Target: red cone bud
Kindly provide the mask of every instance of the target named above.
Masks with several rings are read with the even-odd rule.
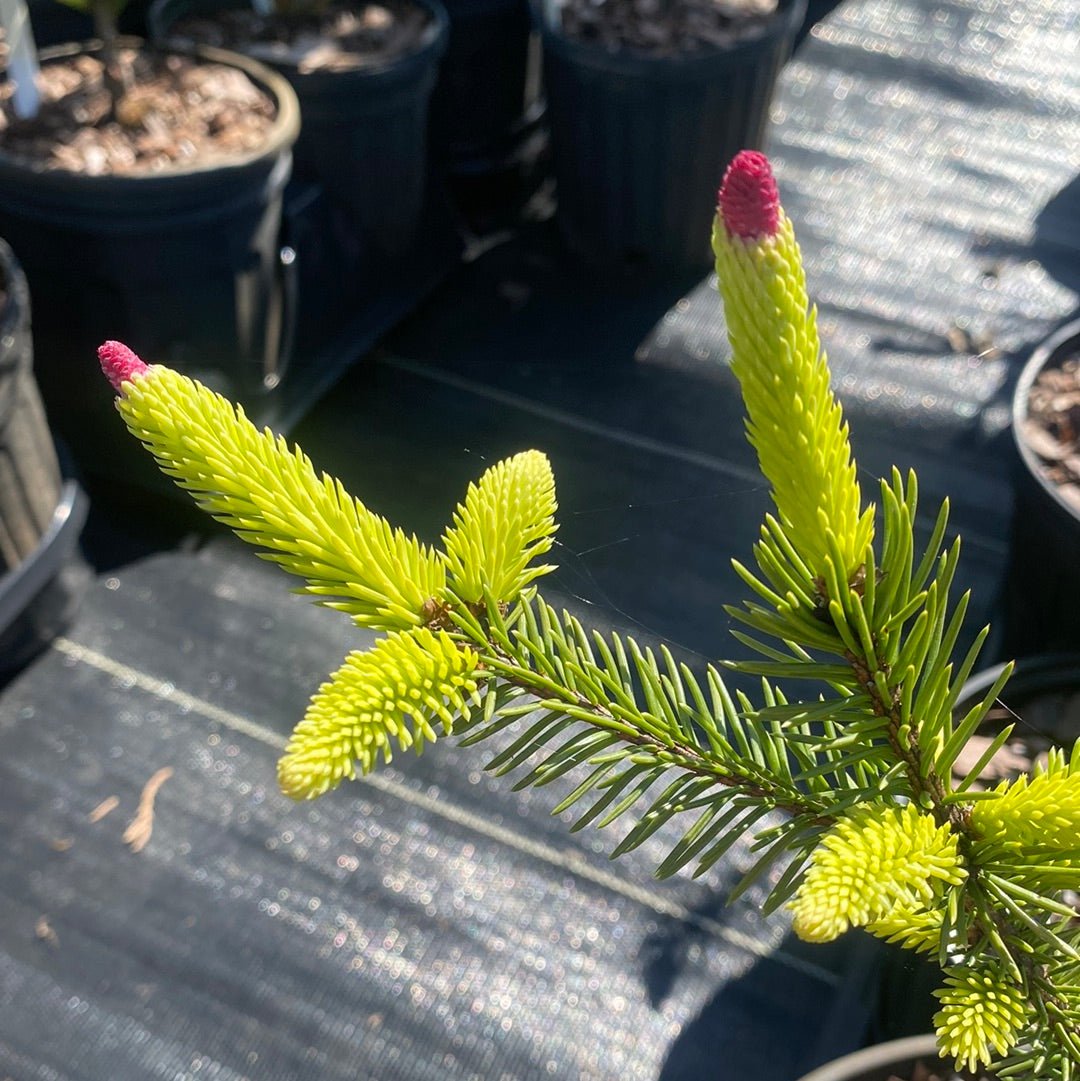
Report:
[[[726,229],[729,235],[749,240],[774,236],[778,230],[780,206],[778,190],[768,158],[760,152],[745,150],[738,153],[726,171],[719,193],[719,210]]]
[[[147,371],[148,367],[128,346],[116,341],[107,341],[98,348],[98,355],[102,370],[116,391],[121,392],[122,384],[130,379]]]

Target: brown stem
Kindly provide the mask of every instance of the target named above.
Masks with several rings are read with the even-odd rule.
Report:
[[[881,693],[867,658],[847,650],[844,655],[860,686],[869,697],[873,712],[887,721],[886,734],[893,751],[904,764],[909,783],[915,796],[929,796],[935,820],[938,825],[949,824],[963,836],[969,833],[969,816],[963,807],[945,804],[944,800],[946,793],[944,785],[932,766],[923,774],[923,755],[914,730],[906,741],[901,738],[902,720],[898,690],[894,689],[888,701]]]
[[[102,43],[101,52],[103,67],[103,79],[110,98],[110,119],[115,119],[118,105],[125,93],[125,81],[121,72],[117,46],[118,33],[115,8],[108,0],[95,0],[93,7],[93,16],[96,35]]]

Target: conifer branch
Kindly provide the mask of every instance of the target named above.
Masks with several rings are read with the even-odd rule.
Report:
[[[390,526],[270,431],[258,432],[235,406],[178,373],[147,365],[117,342],[101,347],[101,361],[130,430],[202,507],[304,582],[303,590],[383,634],[372,648],[351,654],[313,698],[278,767],[281,788],[295,798],[312,798],[389,758],[395,748],[417,750],[451,733],[467,747],[492,740],[491,771],[517,775],[517,787],[567,783],[554,812],[575,809],[574,830],[633,819],[612,854],[631,852],[669,825],[676,831],[656,874],[707,870],[744,836],[756,860],[733,891],[747,890],[776,860],[786,860],[762,908],[790,907],[796,932],[811,940],[830,940],[852,925],[936,959],[946,974],[936,1023],[941,1051],[966,1067],[990,1063],[1003,1081],[1080,1081],[1080,744],[1051,752],[1045,767],[985,792],[974,789],[981,768],[1009,736],[1007,727],[961,778],[952,776],[959,757],[1006,683],[1009,669],[960,717],[956,702],[976,663],[987,631],[956,661],[968,597],[950,602],[960,543],[946,544],[948,504],[939,510],[925,552],[915,552],[918,481],[895,470],[881,483],[878,507],[863,504],[841,405],[833,393],[794,237],[763,155],[740,154],[724,181],[713,240],[737,375],[747,408],[747,431],[771,490],[776,513],[767,514],[753,552],[756,569],[734,564],[754,598],[729,611],[754,659],[719,666],[762,676],[759,700],[728,690],[717,666],[696,675],[668,651],[592,630],[546,604],[535,589],[555,528],[555,486],[546,457],[530,450],[495,465],[470,487],[436,549]],[[773,680],[794,686],[790,699]]]

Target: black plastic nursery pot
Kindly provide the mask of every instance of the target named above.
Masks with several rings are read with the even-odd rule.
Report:
[[[362,255],[373,261],[403,259],[414,246],[423,220],[429,185],[428,125],[430,100],[448,37],[449,18],[438,0],[412,0],[429,14],[429,21],[416,50],[382,66],[371,65],[345,70],[301,72],[292,64],[265,60],[292,86],[299,100],[303,126],[295,148],[295,173],[297,180],[318,180],[345,215]],[[173,39],[175,23],[188,16],[212,16],[215,11],[248,6],[244,0],[156,0],[150,11],[151,34],[158,42]]]
[[[543,112],[539,89],[539,73],[532,70],[530,41],[532,29],[527,0],[443,0],[449,17],[449,38],[432,101],[432,141],[435,154],[452,172],[467,175],[485,174],[503,167],[520,148],[521,139]]]
[[[76,41],[84,41],[94,37],[94,19],[90,10],[79,10],[54,0],[27,0],[28,8],[36,46],[39,50]],[[147,0],[127,0],[118,18],[119,33],[143,37],[146,33]]]
[[[775,83],[803,19],[807,0],[781,0],[775,15],[758,36],[740,40],[726,48],[714,47],[672,57],[655,57],[629,49],[614,52],[568,38],[561,30],[558,0],[535,0],[533,13],[543,39],[545,88],[557,187],[557,219],[566,245],[587,262],[610,267],[704,270],[711,264],[710,231],[719,183],[728,162],[741,149],[762,147]]]
[[[279,239],[283,191],[291,171],[291,150],[299,128],[299,108],[290,86],[278,74],[246,58],[214,49],[198,49],[197,57],[238,68],[275,101],[278,113],[265,145],[256,152],[208,165],[163,170],[145,175],[95,176],[31,166],[0,152],[0,228],[23,263],[35,304],[34,339],[38,381],[54,424],[88,469],[98,465],[94,439],[102,427],[115,428],[115,419],[95,368],[94,349],[107,338],[124,340],[149,361],[167,363],[245,400],[255,399],[278,384],[287,360],[289,315]],[[62,47],[42,53],[43,62],[100,48],[95,43]]]
[[[9,246],[0,240],[0,287],[3,291],[3,303],[0,309],[0,571],[14,570],[35,549],[50,522],[60,494],[62,480],[57,457],[33,372],[33,350],[30,327],[30,299],[26,279]]]
[[[75,40],[83,40],[93,36],[93,19],[89,12],[80,12],[63,4],[58,4],[50,0],[28,0],[27,5],[35,40],[35,44],[38,49],[43,49]]]
[[[1006,648],[1014,654],[1054,650],[1080,650],[1080,511],[1063,497],[1056,484],[1047,477],[1039,458],[1023,434],[1031,391],[1041,372],[1080,354],[1080,320],[1061,328],[1036,349],[1023,369],[1014,392],[1012,406],[1012,431],[1017,454],[1014,514],[1006,592]]]
[[[4,290],[0,310],[0,679],[13,672],[61,632],[75,615],[90,574],[77,549],[77,541],[87,513],[87,499],[75,481],[64,482],[33,372],[29,292],[26,280],[8,245],[0,240],[0,286]]]
[[[89,500],[77,481],[68,478],[64,483],[49,523],[37,545],[18,567],[0,576],[0,683],[19,670],[68,627],[78,613],[83,596],[94,575],[79,551],[78,543],[89,509]]]

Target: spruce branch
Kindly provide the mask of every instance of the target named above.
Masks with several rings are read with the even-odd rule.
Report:
[[[639,805],[638,823],[614,851],[619,855],[636,847],[677,815],[696,812],[695,820],[656,871],[663,878],[696,861],[696,873],[703,873],[756,821],[772,809],[791,815],[775,835],[776,848],[758,869],[759,874],[779,853],[792,850],[831,823],[836,801],[797,780],[789,768],[778,732],[747,716],[725,688],[717,670],[707,669],[705,687],[665,649],[659,657],[620,636],[587,632],[576,619],[532,597],[505,616],[498,604],[489,604],[483,619],[464,606],[454,609],[463,639],[478,653],[481,667],[513,691],[505,704],[457,729],[467,746],[507,732],[507,720],[523,718],[524,730],[489,761],[488,768],[501,775],[529,766],[515,787],[542,786],[579,769],[586,776],[552,811],[558,814],[581,802],[587,807],[571,828],[594,824],[602,829]],[[785,880],[776,884],[774,906],[787,899],[798,883]]]
[[[306,581],[302,591],[314,596],[325,606],[345,611],[360,625],[381,630],[402,629],[423,624],[430,600],[445,592],[446,566],[433,550],[388,523],[349,495],[340,481],[316,472],[309,458],[266,429],[259,431],[237,406],[198,383],[168,368],[146,365],[121,343],[110,342],[101,347],[102,362],[121,392],[116,405],[131,432],[153,455],[162,471],[193,496],[198,506],[261,550],[260,555]]]
[[[990,1063],[1003,1080],[1080,1081],[1080,745],[1052,752],[1045,767],[985,792],[975,788],[982,767],[1010,735],[1007,725],[962,777],[952,775],[960,755],[1006,684],[1010,668],[962,716],[956,705],[987,637],[984,629],[958,661],[968,597],[951,598],[961,548],[948,537],[948,503],[937,512],[926,548],[916,551],[917,479],[894,470],[881,483],[877,506],[863,504],[841,407],[831,388],[791,224],[783,214],[766,159],[747,151],[726,175],[713,240],[737,376],[747,405],[747,431],[771,488],[775,512],[765,516],[751,567],[734,564],[752,599],[728,610],[753,659],[692,670],[668,649],[593,630],[546,603],[536,587],[555,528],[555,484],[544,454],[530,450],[497,464],[469,488],[437,548],[395,530],[273,433],[256,431],[239,409],[180,374],[145,364],[117,342],[102,347],[101,359],[130,429],[201,506],[305,582],[303,590],[383,634],[371,649],[352,654],[318,691],[279,765],[280,787],[293,798],[313,798],[404,748],[417,750],[450,733],[468,747],[491,741],[490,771],[517,776],[517,787],[564,785],[554,811],[574,811],[573,829],[628,823],[612,855],[627,853],[671,827],[669,845],[656,873],[704,872],[745,836],[755,861],[733,890],[736,896],[783,860],[762,908],[790,907],[796,932],[811,940],[830,940],[852,925],[936,959],[947,976],[936,1021],[941,1051],[966,1067]],[[724,685],[724,668],[761,676],[757,698]]]
[[[958,1067],[973,1071],[981,1064],[992,1060],[994,1051],[1003,1056],[1014,1045],[1017,1035],[1030,1015],[1031,1009],[1021,988],[1012,982],[1006,974],[992,967],[947,968],[944,988],[934,992],[943,1005],[934,1020],[943,1052],[954,1059]]]
[[[945,887],[961,885],[967,875],[958,852],[958,837],[946,826],[935,826],[934,821],[911,804],[901,807],[878,804],[861,806],[839,821],[822,839],[792,906],[795,932],[808,941],[831,941],[849,928],[888,920],[897,910],[925,913],[937,904]],[[920,918],[920,931],[927,921]]]

